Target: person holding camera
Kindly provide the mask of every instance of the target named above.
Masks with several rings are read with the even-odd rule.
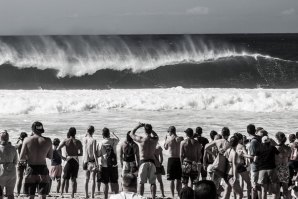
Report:
[[[156,168],[154,158],[155,160],[155,151],[159,138],[157,134],[152,130],[152,128],[151,124],[149,124],[139,123],[132,131],[130,134],[131,138],[138,143],[139,143],[140,149],[140,159],[141,159],[140,163],[139,172],[140,182],[139,189],[140,195],[142,195],[143,197],[144,191],[144,184],[149,180],[152,197],[154,199],[156,198]],[[137,135],[136,136],[136,132],[140,127],[144,127],[145,133],[145,137],[144,137]]]

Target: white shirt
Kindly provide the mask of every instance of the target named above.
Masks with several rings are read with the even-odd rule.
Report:
[[[119,142],[119,140],[115,138],[104,138],[102,142],[99,144],[97,148],[98,156],[101,157],[101,164],[103,167],[107,167],[107,153],[105,149],[105,145],[111,145],[113,148],[113,150],[117,157],[117,145]]]

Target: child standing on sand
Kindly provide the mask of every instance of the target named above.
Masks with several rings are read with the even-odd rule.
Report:
[[[62,168],[62,162],[61,151],[58,151],[57,149],[60,143],[60,140],[57,138],[56,137],[53,141],[53,157],[51,161],[51,165],[50,176],[52,181],[56,180],[57,182],[57,186],[56,190],[58,194],[60,191],[61,182]]]

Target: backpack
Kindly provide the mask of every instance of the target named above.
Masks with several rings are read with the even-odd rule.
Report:
[[[133,147],[133,144],[128,143],[125,149],[123,154],[124,156],[123,160],[127,162],[130,162],[135,161],[135,155]]]
[[[117,158],[113,148],[112,145],[108,144],[102,146],[105,148],[106,153],[107,165],[108,167],[112,167],[117,165]]]

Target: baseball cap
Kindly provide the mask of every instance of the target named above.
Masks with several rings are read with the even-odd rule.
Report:
[[[0,135],[0,141],[7,142],[9,141],[9,135],[6,130],[5,130],[1,132]]]
[[[44,131],[43,124],[41,123],[42,122],[36,121],[32,124],[32,130],[34,133],[38,133],[39,134],[44,133]]]

